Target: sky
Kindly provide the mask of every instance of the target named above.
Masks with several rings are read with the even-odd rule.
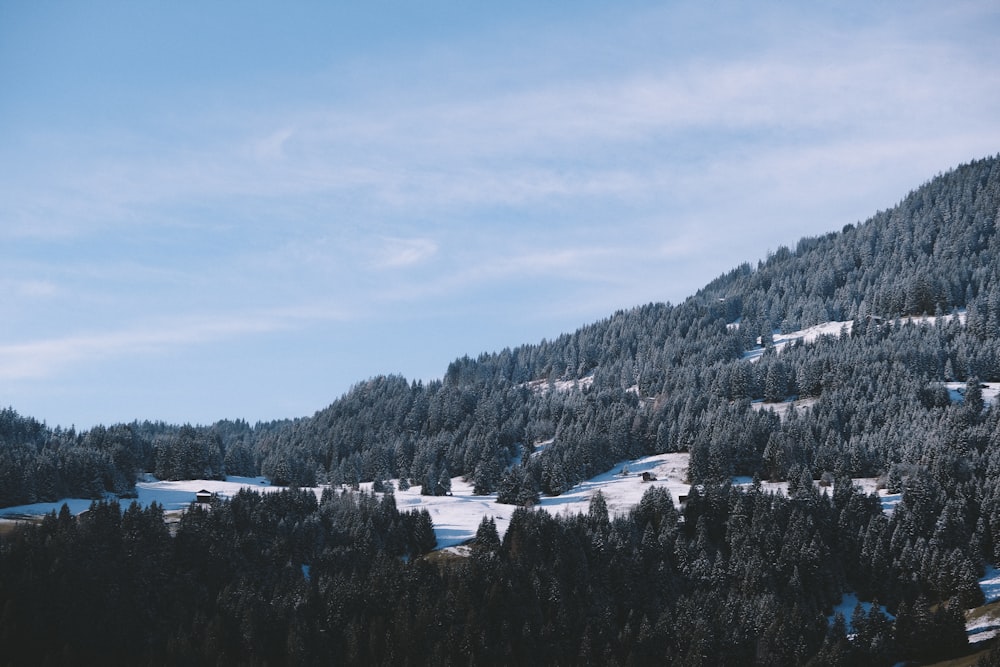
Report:
[[[310,416],[368,377],[392,373],[423,382],[442,377],[450,360],[557,337],[623,309],[652,302],[679,302],[744,260],[753,263],[777,248],[866,219],[941,172],[1000,151],[1000,4],[994,2],[505,2],[501,3],[415,2],[23,2],[0,0],[0,404],[55,426],[85,428],[140,419],[199,424],[241,418],[252,422]]]

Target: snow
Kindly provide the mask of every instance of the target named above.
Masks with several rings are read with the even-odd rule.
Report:
[[[984,576],[978,581],[985,598],[984,606],[966,611],[966,629],[970,643],[978,643],[991,639],[1000,635],[1000,569],[987,565]]]
[[[751,402],[751,408],[758,411],[768,409],[772,409],[781,420],[786,417],[790,409],[793,407],[797,410],[809,407],[815,404],[819,399],[815,397],[808,397],[810,398],[798,399],[793,398],[779,403],[765,403],[763,399],[757,400]]]
[[[852,484],[868,495],[875,492],[879,498],[883,513],[891,517],[896,506],[901,500],[901,494],[888,494],[884,488],[878,488],[879,478],[852,478]],[[787,496],[788,481],[772,482],[761,481],[761,487],[763,491]],[[752,478],[747,476],[738,476],[731,478],[734,486],[747,487],[752,486]],[[821,492],[825,490],[829,493],[833,492],[833,486],[823,487],[817,479],[813,483]]]
[[[213,480],[160,481],[148,475],[136,485],[138,496],[135,500],[141,507],[147,507],[154,501],[162,505],[165,511],[185,509],[193,502],[198,491],[205,490],[227,499],[236,494],[240,489],[249,488],[260,491],[276,491],[285,488],[271,485],[265,477],[227,477],[225,481]],[[88,499],[77,499],[69,498],[54,502],[29,504],[0,509],[0,517],[9,519],[23,517],[42,516],[53,511],[59,512],[63,504],[67,505],[71,514],[76,515],[88,509],[92,501]],[[124,498],[120,501],[123,507],[130,505],[133,499]]]
[[[412,486],[407,491],[395,491],[396,504],[400,511],[427,510],[433,522],[438,548],[454,547],[473,538],[482,519],[487,516],[493,517],[501,537],[506,531],[515,507],[496,503],[496,494],[478,496],[473,494],[473,485],[457,477],[452,479],[452,496],[421,496],[421,486]]]
[[[680,496],[688,494],[690,486],[687,480],[689,453],[665,453],[622,462],[610,470],[571,488],[558,497],[542,497],[537,507],[554,515],[571,515],[587,512],[592,497],[599,491],[604,495],[609,512],[612,516],[626,513],[638,504],[647,489],[658,486],[666,488],[676,505],[680,505]],[[422,496],[420,486],[395,491],[396,505],[402,511],[427,509],[432,519],[439,549],[453,549],[473,538],[483,517],[493,517],[502,540],[516,506],[496,503],[496,494],[474,495],[472,483],[455,476],[452,480],[452,493],[447,496]],[[227,499],[245,488],[263,492],[281,491],[284,487],[271,485],[267,478],[229,477],[224,481],[209,480],[161,481],[148,477],[136,485],[139,504],[144,507],[155,501],[167,511],[183,511],[193,502],[198,491],[203,489]],[[91,501],[83,499],[66,499],[52,503],[40,503],[0,509],[0,520],[15,520],[59,511],[64,502],[68,505],[71,513],[75,515],[89,508]],[[867,493],[878,492],[885,512],[890,515],[900,498],[899,494],[886,494],[884,489],[877,489],[877,479],[852,480]],[[787,495],[787,482],[762,482],[764,491]],[[748,477],[735,477],[732,482],[738,486],[749,486],[753,481]],[[650,473],[658,479],[648,482],[642,482],[642,472]],[[360,484],[360,490],[371,493],[372,483]],[[319,498],[324,488],[318,487],[313,489]],[[122,499],[123,507],[131,503],[131,499]],[[543,447],[552,441],[544,441],[538,445]],[[399,480],[392,480],[397,490]],[[1000,575],[996,586],[1000,592]]]
[[[998,395],[1000,395],[1000,383],[996,382],[981,382],[983,403],[988,406],[996,404]],[[963,402],[966,386],[966,382],[947,382],[943,384],[949,392],[950,398],[953,402]]]
[[[593,383],[594,379],[593,374],[577,379],[550,381],[545,379],[534,380],[523,384],[536,393],[545,393],[551,389],[558,392],[567,392],[576,389],[584,390],[589,388]]]
[[[93,501],[86,499],[75,499],[69,498],[57,502],[39,503],[8,507],[0,509],[0,519],[11,520],[27,517],[39,517],[54,512],[59,513],[63,504],[67,504],[71,514],[76,515],[88,509]]]
[[[534,448],[531,457],[533,458],[541,455],[546,448],[554,443],[554,438],[549,438],[549,439],[537,441],[534,444]],[[511,460],[511,465],[516,466],[521,465],[523,459],[524,449],[522,446],[516,455]]]
[[[985,603],[991,603],[1000,600],[1000,570],[989,565],[984,576],[979,582],[985,597]]]
[[[1000,620],[994,616],[990,615],[983,615],[976,617],[966,623],[966,629],[969,643],[972,644],[982,642],[996,637],[1000,628]]]
[[[977,643],[996,637],[1000,631],[1000,611],[995,603],[1000,602],[1000,570],[988,565],[984,576],[978,581],[985,597],[985,606],[966,611],[966,627],[969,643]]]
[[[609,511],[612,515],[625,513],[638,503],[645,491],[652,486],[662,486],[668,489],[675,503],[679,503],[679,496],[687,494],[689,486],[685,481],[688,464],[688,453],[668,453],[627,461],[611,470],[572,488],[559,497],[542,497],[538,507],[554,515],[587,513],[592,495],[600,491],[604,494]],[[497,504],[495,494],[476,496],[473,492],[473,485],[457,476],[452,481],[451,496],[421,496],[419,485],[395,493],[397,507],[402,511],[427,509],[432,519],[439,549],[453,548],[473,538],[483,517],[493,517],[502,539],[516,506]],[[264,492],[278,491],[285,487],[272,486],[265,478],[230,477],[225,480],[144,481],[137,483],[138,503],[144,507],[155,501],[168,511],[186,509],[195,499],[195,493],[204,489],[227,499],[245,487]],[[42,515],[59,510],[63,503],[68,504],[72,514],[77,514],[89,508],[91,500],[68,499],[53,503],[41,503],[0,509],[0,516],[12,519]],[[644,483],[641,479],[641,472],[652,472],[659,480]],[[371,492],[371,483],[361,485],[362,490]],[[627,466],[629,473],[626,477],[621,474],[622,468]],[[321,494],[323,488],[316,488],[317,495]],[[124,499],[123,506],[132,501]]]
[[[867,494],[875,493],[878,495],[882,508],[884,514],[891,517],[897,506],[902,500],[902,493],[890,493],[884,488],[879,488],[879,478],[855,478],[853,481],[856,486],[860,487],[863,492]]]
[[[855,609],[859,602],[855,593],[851,592],[843,595],[840,603],[834,607],[833,613],[828,618],[828,622],[832,624],[837,613],[841,613],[844,617],[846,622],[846,630],[849,635],[853,633],[853,627],[851,623],[851,619]],[[860,601],[861,606],[866,614],[870,614],[873,604],[871,601]],[[881,612],[887,616],[890,621],[895,620],[895,616],[888,612],[887,608],[883,605],[878,605]]]
[[[554,515],[571,515],[588,512],[591,498],[599,491],[604,495],[610,515],[624,514],[637,504],[646,490],[654,486],[666,487],[676,505],[680,502],[679,497],[688,493],[689,485],[686,481],[688,453],[669,453],[651,456],[625,462],[606,472],[571,488],[564,494],[554,497],[543,497],[537,507]],[[421,496],[419,485],[396,493],[396,502],[400,510],[425,509],[430,513],[438,541],[438,548],[452,548],[473,538],[483,517],[493,517],[502,540],[516,506],[497,504],[495,494],[477,496],[472,493],[473,485],[457,477],[452,479],[452,496]],[[649,472],[658,477],[656,481],[642,482],[641,472]],[[626,477],[621,474],[626,466],[629,471]]]
[[[1000,599],[1000,570],[988,565],[984,576],[978,581],[984,594],[985,602],[984,606],[966,611],[966,629],[969,642],[973,644],[985,641],[993,638],[1000,634],[1000,608],[996,604]],[[832,625],[835,613],[840,612],[847,622],[847,631],[849,635],[852,631],[851,624],[851,617],[858,600],[854,593],[847,593],[842,598],[841,602],[834,609],[834,613],[828,617],[828,622]],[[870,611],[872,602],[860,602],[866,613]],[[889,614],[883,606],[882,610],[890,619],[894,619],[893,615]]]
[[[145,507],[154,501],[162,505],[166,511],[184,509],[194,500],[193,496],[197,491],[205,490],[224,498],[230,498],[243,488],[267,492],[281,490],[285,487],[272,486],[266,478],[260,477],[251,478],[245,477],[227,477],[225,481],[211,480],[159,481],[141,482],[136,485],[139,504]]]
[[[800,341],[807,344],[811,343],[823,335],[839,337],[842,331],[850,332],[853,326],[853,321],[833,321],[820,324],[790,333],[784,334],[777,330],[773,331],[772,340],[775,353],[779,353],[788,345]],[[764,346],[759,346],[743,353],[743,359],[754,363],[764,354],[765,350]]]
[[[784,481],[779,482],[761,481],[761,489],[766,493],[770,493],[783,496],[787,496],[788,482]],[[754,481],[751,476],[734,476],[732,480],[733,485],[739,487],[750,487]]]
[[[800,341],[806,344],[812,343],[818,338],[825,335],[839,337],[842,332],[850,334],[853,327],[853,320],[846,321],[833,321],[822,323],[800,330],[783,334],[779,330],[775,330],[772,335],[772,341],[775,352],[781,352],[787,345]],[[966,314],[963,310],[953,315],[944,315],[939,318],[934,316],[909,316],[893,320],[896,324],[905,323],[911,323],[932,326],[939,320],[946,323],[957,317],[960,323],[964,325],[966,320]],[[765,350],[758,338],[758,346],[751,350],[744,352],[742,358],[751,362],[755,362],[764,354]],[[739,327],[738,321],[727,325],[731,330]]]
[[[927,315],[921,316],[909,316],[900,318],[893,321],[896,323],[912,323],[932,326],[936,324],[939,317]],[[967,310],[961,309],[955,314],[944,315],[940,317],[941,322],[948,323],[957,317],[961,325],[965,325]]]

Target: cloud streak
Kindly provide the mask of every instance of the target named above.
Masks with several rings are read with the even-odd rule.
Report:
[[[793,42],[778,51],[739,59],[639,65],[625,75],[565,82],[542,81],[513,92],[471,97],[445,92],[435,99],[385,106],[325,107],[324,103],[260,118],[259,111],[232,126],[225,138],[200,148],[198,134],[136,155],[108,155],[95,164],[88,153],[71,157],[65,173],[58,175],[65,189],[80,196],[68,211],[51,210],[49,190],[20,210],[26,226],[39,228],[31,210],[62,221],[90,206],[90,220],[141,219],[144,209],[180,199],[267,199],[313,197],[357,205],[428,211],[462,207],[545,204],[553,199],[650,197],[663,188],[670,172],[699,159],[731,159],[739,149],[767,152],[788,147],[850,142],[863,155],[875,135],[890,138],[931,126],[948,134],[973,126],[995,146],[1000,74],[993,63],[970,60],[954,44],[915,43],[881,29],[836,37],[821,49]],[[962,110],[941,105],[941,99],[962,100]]]
[[[423,263],[435,255],[438,249],[438,244],[431,239],[423,238],[386,238],[374,262],[375,268],[382,268],[395,269],[408,267]]]
[[[238,338],[300,328],[304,324],[320,321],[348,321],[352,316],[327,305],[317,303],[253,313],[196,317],[182,317],[121,329],[70,335],[35,341],[0,345],[0,382],[53,377],[71,366],[82,363],[99,363],[104,359],[167,354],[177,349],[210,344]]]

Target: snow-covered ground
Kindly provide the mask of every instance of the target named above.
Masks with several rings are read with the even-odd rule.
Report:
[[[966,629],[970,643],[976,643],[993,638],[1000,632],[1000,611],[995,604],[1000,598],[1000,570],[989,566],[979,583],[985,597],[985,606],[967,611]]]
[[[884,488],[878,488],[878,478],[852,478],[853,486],[860,488],[864,494],[877,493],[884,513],[891,516],[896,506],[901,500],[901,494],[888,494]],[[782,482],[762,482],[761,486],[764,491],[787,496],[788,481]],[[737,486],[749,487],[752,483],[752,478],[745,476],[738,476],[733,478],[733,484]],[[814,484],[821,492],[825,490],[832,495],[833,487],[822,487],[818,480],[814,480]]]
[[[789,344],[799,341],[809,344],[813,342],[822,335],[835,336],[839,337],[842,331],[850,333],[853,326],[853,321],[835,321],[824,323],[786,334],[775,331],[772,337],[773,346],[776,352],[780,352]],[[764,346],[759,346],[743,353],[743,359],[753,362],[757,361],[765,352]]]
[[[588,389],[593,383],[595,375],[591,374],[582,378],[567,380],[558,380],[550,383],[547,379],[534,380],[528,382],[524,385],[536,393],[543,393],[551,389],[560,392],[565,392],[577,389]]]
[[[853,326],[853,320],[846,321],[834,321],[822,323],[800,330],[783,334],[778,330],[774,331],[772,337],[773,346],[776,352],[782,351],[787,345],[799,341],[807,344],[814,342],[819,336],[828,335],[838,337],[843,333],[851,334]],[[932,326],[937,322],[938,318],[934,316],[909,316],[894,320],[896,324],[907,322]],[[753,362],[757,361],[763,354],[765,350],[758,338],[758,347],[744,352],[743,359]],[[943,315],[940,319],[944,322],[949,322],[957,316],[963,326],[967,315],[964,310],[954,315]],[[739,321],[726,325],[731,329],[739,328]]]
[[[980,581],[980,585],[983,591],[985,598],[987,604],[1000,600],[1000,570],[993,567],[988,567],[984,576]]]
[[[689,457],[685,452],[651,456],[628,462],[572,488],[559,497],[542,497],[539,507],[555,515],[587,512],[591,498],[599,490],[603,493],[610,513],[624,513],[637,504],[646,490],[652,486],[665,486],[679,505],[679,496],[687,494],[689,486],[685,481]],[[452,480],[452,496],[421,496],[419,486],[394,493],[399,510],[426,509],[432,517],[439,548],[453,547],[473,538],[483,516],[494,517],[501,538],[506,531],[515,507],[496,503],[496,494],[481,496],[473,495],[473,485],[457,477]],[[228,498],[244,487],[264,492],[279,490],[284,487],[271,486],[265,478],[228,477],[226,481],[192,480],[174,482],[150,480],[137,483],[138,503],[145,507],[154,501],[161,504],[167,511],[182,510],[195,500],[195,494],[202,489]],[[52,503],[40,503],[0,509],[0,519],[13,520],[28,516],[40,516],[60,509],[65,502],[73,514],[79,514],[90,506],[91,500],[66,499]],[[657,481],[642,482],[641,475],[645,471],[657,476]],[[364,491],[371,491],[371,483],[360,485]],[[623,466],[628,468],[628,476],[621,475]],[[126,505],[132,501],[126,499],[121,502]],[[316,488],[317,496],[323,491]]]
[[[646,490],[653,486],[663,486],[670,492],[675,504],[679,504],[679,497],[688,493],[689,485],[686,481],[688,453],[670,453],[651,456],[626,462],[609,471],[584,482],[555,497],[542,497],[538,507],[554,515],[584,513],[588,511],[591,498],[600,490],[604,496],[611,515],[626,513],[637,504]],[[516,506],[496,504],[496,494],[477,496],[472,493],[473,486],[459,478],[453,478],[451,496],[421,496],[419,485],[396,493],[397,506],[402,510],[413,509],[427,509],[434,523],[439,548],[453,547],[473,538],[483,516],[494,517],[501,539],[505,533]],[[642,472],[649,472],[657,477],[656,481],[642,482]],[[627,467],[628,475],[620,474]]]
[[[981,383],[982,389],[982,397],[985,405],[992,405],[996,404],[998,395],[1000,395],[1000,383],[994,382],[986,382]],[[966,383],[962,382],[947,382],[943,384],[949,392],[950,397],[953,402],[959,402],[964,401],[964,395],[966,387]]]
[[[676,504],[680,505],[680,496],[687,494],[690,486],[687,480],[688,453],[666,453],[624,462],[610,470],[575,486],[558,497],[542,497],[538,507],[554,515],[587,513],[592,496],[601,490],[611,514],[624,514],[637,504],[646,490],[654,486],[666,487]],[[439,548],[454,547],[473,538],[483,517],[493,517],[502,538],[516,507],[496,503],[496,494],[476,496],[470,483],[457,476],[452,481],[452,496],[422,496],[418,485],[394,493],[399,510],[426,509],[432,517]],[[265,478],[228,477],[225,481],[207,480],[161,481],[149,478],[137,484],[138,503],[144,507],[155,501],[167,511],[179,511],[188,507],[199,490],[206,490],[227,499],[244,487],[263,492],[278,491],[285,487],[272,486]],[[66,499],[52,503],[40,503],[0,509],[0,520],[42,515],[59,510],[64,502],[75,515],[89,508],[90,500]],[[858,479],[853,481],[867,493],[878,492],[886,513],[891,513],[900,497],[877,489],[876,479]],[[787,494],[787,482],[761,484],[766,491]],[[753,481],[747,477],[736,477],[733,484],[748,485]],[[656,481],[642,482],[644,471],[656,477]],[[362,491],[371,492],[372,483],[361,484]],[[318,486],[315,490],[318,497],[323,491]],[[127,505],[132,501],[126,498],[121,504]]]
[[[856,478],[853,480],[855,485],[860,487],[866,494],[876,493],[879,497],[883,512],[888,516],[892,515],[896,507],[902,500],[902,493],[888,493],[885,488],[878,488],[878,478]]]
[[[1000,619],[990,614],[980,615],[977,614],[967,621],[966,628],[969,644],[982,642],[996,637],[1000,626]]]
[[[769,409],[774,411],[781,420],[788,414],[789,410],[793,407],[797,410],[804,408],[810,407],[818,401],[818,397],[810,397],[802,399],[795,399],[795,398],[778,403],[765,403],[762,399],[751,402],[751,408],[759,411]]]
[[[279,490],[284,487],[271,486],[267,479],[260,477],[253,478],[229,476],[225,481],[210,480],[159,481],[148,475],[145,480],[135,484],[138,496],[135,500],[143,507],[147,507],[154,501],[162,505],[166,511],[185,509],[193,502],[198,491],[205,490],[227,498],[233,495],[243,488],[250,488],[261,491],[272,491]],[[7,518],[42,516],[53,511],[59,512],[63,504],[67,505],[71,513],[75,515],[88,509],[92,501],[87,499],[76,499],[70,498],[55,502],[39,503],[4,508],[0,509],[0,519]],[[128,506],[133,499],[121,499],[122,507]]]
[[[828,622],[832,624],[837,613],[842,614],[846,622],[846,630],[849,635],[853,633],[853,627],[851,623],[852,617],[857,605],[860,603],[865,613],[869,614],[873,605],[871,601],[860,601],[854,593],[845,593],[842,597],[840,604],[834,607],[833,613],[828,618]],[[879,608],[890,620],[894,620],[895,616],[890,613],[884,605],[880,605]]]
[[[936,324],[938,317],[929,315],[924,316],[909,316],[893,320],[897,323],[904,322],[911,322],[919,324],[932,325]],[[955,314],[942,315],[940,318],[942,322],[947,323],[951,321],[957,316],[960,324],[965,325],[966,321],[966,310],[962,309]]]

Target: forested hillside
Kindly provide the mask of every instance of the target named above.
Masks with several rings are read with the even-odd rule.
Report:
[[[654,494],[627,517],[609,517],[598,501],[588,516],[561,519],[520,510],[502,542],[485,522],[470,559],[439,566],[399,557],[427,550],[389,525],[353,536],[386,554],[372,564],[337,555],[359,547],[313,525],[332,497],[287,521],[281,531],[320,530],[299,554],[278,553],[268,567],[311,565],[310,575],[278,580],[255,592],[240,560],[230,562],[234,589],[210,589],[200,613],[220,629],[199,631],[173,618],[127,654],[204,660],[311,663],[332,655],[363,663],[467,661],[556,663],[674,661],[686,664],[879,664],[952,653],[965,643],[961,610],[981,602],[976,579],[985,564],[1000,562],[1000,410],[984,405],[980,383],[1000,380],[1000,157],[963,165],[917,188],[890,210],[733,269],[679,305],[652,304],[624,311],[556,339],[453,361],[440,380],[424,383],[393,376],[370,378],[312,417],[265,424],[226,422],[200,427],[136,423],[81,432],[53,429],[9,409],[0,414],[0,505],[78,495],[127,494],[142,470],[168,479],[263,474],[279,484],[308,486],[397,479],[430,494],[447,494],[453,476],[467,476],[480,494],[498,493],[498,502],[531,505],[541,494],[555,495],[627,458],[673,451],[690,452],[689,481],[700,486],[683,509]],[[60,557],[49,550],[78,548],[87,523],[53,515],[42,529],[57,537],[46,542],[30,531],[2,544],[3,573]],[[840,622],[827,629],[826,615],[845,590],[887,605],[896,621],[878,612],[857,617],[852,640]],[[878,476],[904,496],[901,505],[887,517],[875,500],[852,490],[849,479]],[[773,335],[831,321],[846,322],[841,334],[776,349]],[[16,618],[48,575],[36,573],[37,582],[18,584],[14,574],[0,580],[0,594]],[[790,482],[788,499],[730,487],[734,474]],[[181,530],[173,540],[172,577],[186,578]],[[256,622],[273,634],[257,649],[238,648],[238,637],[257,637]],[[244,595],[263,596],[257,606],[267,622],[246,618]],[[832,497],[823,498],[811,482],[833,479]],[[944,383],[963,382],[962,399],[954,400]],[[50,609],[36,609],[33,620],[55,619]],[[769,409],[794,398],[800,406],[779,411]],[[21,627],[20,622],[0,621],[0,631]],[[178,612],[186,598],[163,603]]]

